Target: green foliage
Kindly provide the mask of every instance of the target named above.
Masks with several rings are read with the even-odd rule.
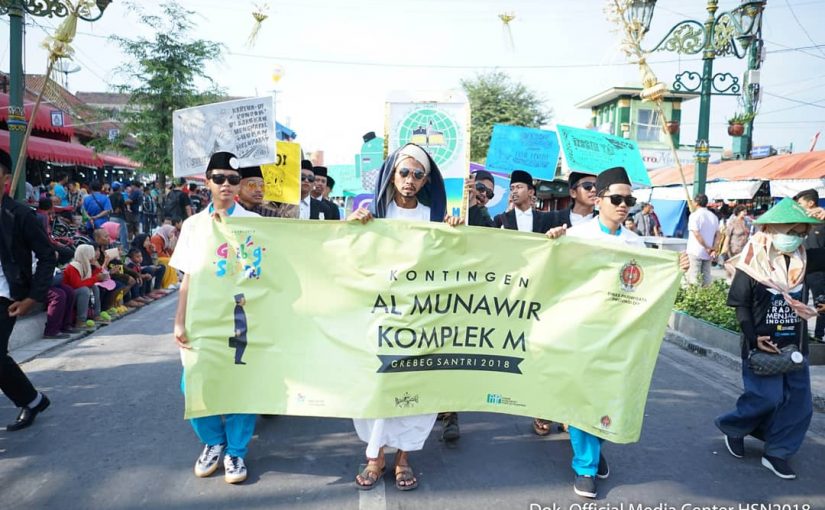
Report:
[[[756,114],[752,112],[748,113],[737,113],[732,117],[728,119],[729,125],[738,124],[745,124],[753,120]]]
[[[163,16],[145,14],[135,2],[129,6],[138,13],[140,22],[152,34],[150,38],[140,37],[132,39],[117,36],[111,37],[130,59],[117,70],[125,79],[125,83],[117,87],[119,92],[129,94],[130,99],[126,109],[120,115],[125,127],[121,131],[122,137],[131,136],[135,139],[134,147],[124,147],[128,156],[142,164],[142,170],[163,176],[172,174],[172,115],[175,110],[214,102],[221,99],[223,93],[206,73],[206,64],[221,57],[222,48],[220,44],[203,39],[193,39],[191,35],[195,28],[189,19],[193,14],[173,1],[162,4]]]
[[[537,128],[548,123],[552,117],[552,110],[545,107],[545,102],[539,95],[522,84],[514,81],[502,71],[494,71],[478,75],[473,79],[462,80],[461,84],[470,101],[471,111],[471,160],[481,163],[485,160],[494,124],[506,124]]]
[[[734,308],[727,306],[726,301],[730,287],[724,279],[714,280],[707,288],[695,285],[680,288],[673,308],[691,316],[732,331],[740,331]]]

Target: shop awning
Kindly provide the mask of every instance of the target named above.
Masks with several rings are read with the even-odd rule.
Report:
[[[36,130],[55,133],[70,137],[74,134],[74,129],[70,126],[74,123],[69,114],[45,102],[41,102],[36,115],[33,128]],[[9,103],[10,99],[8,94],[0,93],[0,121],[7,121],[9,112]],[[34,104],[24,100],[24,106],[26,119],[30,120]]]
[[[803,190],[816,189],[820,197],[825,197],[825,178],[817,179],[803,179],[781,180],[774,180],[770,182],[771,196],[776,198],[787,197],[792,197]]]
[[[721,180],[730,181],[755,180],[776,180],[817,179],[825,177],[825,151],[780,155],[756,160],[743,160],[727,161],[716,164],[708,165],[707,174],[707,181]],[[674,168],[651,170],[649,173],[653,186],[661,186],[681,183],[678,170]],[[686,165],[684,168],[686,180],[691,183],[694,178],[694,165]]]
[[[103,161],[103,165],[121,168],[127,168],[132,169],[139,168],[140,164],[126,157],[118,155],[108,154],[98,154],[98,158]]]
[[[32,159],[49,162],[69,164],[100,168],[104,165],[91,148],[78,144],[31,136],[27,145],[27,156]],[[10,149],[10,137],[8,131],[0,130],[0,148],[8,153]]]

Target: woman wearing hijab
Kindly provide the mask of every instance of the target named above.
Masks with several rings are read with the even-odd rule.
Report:
[[[715,423],[725,436],[725,445],[733,457],[742,458],[745,452],[744,439],[749,434],[765,442],[761,463],[781,479],[792,479],[797,477],[787,461],[800,448],[812,417],[812,401],[808,360],[807,319],[816,315],[816,311],[800,300],[807,294],[804,283],[806,271],[821,263],[821,258],[814,264],[809,264],[803,242],[811,225],[820,222],[808,216],[802,207],[789,198],[785,198],[755,222],[762,230],[754,234],[734,262],[736,269],[727,304],[735,308],[742,332],[742,371],[744,391],[737,401],[735,410],[716,418]],[[800,351],[791,357],[799,369],[773,375],[757,375],[747,360],[751,352],[777,353],[790,346],[796,346]]]
[[[365,223],[375,218],[444,222],[454,226],[460,223],[460,218],[446,216],[446,192],[443,179],[436,164],[425,150],[414,144],[408,144],[389,155],[379,171],[371,210],[358,209],[347,218]],[[362,490],[371,490],[385,469],[384,446],[397,448],[395,459],[395,487],[403,491],[415,489],[419,484],[408,461],[408,451],[420,451],[434,424],[438,414],[434,414],[377,419],[354,419],[354,425],[359,438],[366,443],[367,466],[355,479],[357,487]]]
[[[63,283],[75,290],[76,304],[76,328],[86,328],[90,299],[94,297],[94,320],[100,322],[106,322],[101,316],[101,303],[99,287],[95,284],[109,279],[108,274],[104,273],[95,258],[95,248],[90,245],[81,245],[76,248],[73,261],[66,266],[63,273]]]
[[[177,230],[173,225],[165,224],[157,228],[154,234],[151,236],[150,241],[154,250],[157,255],[157,260],[158,264],[163,265],[166,269],[162,279],[161,288],[166,289],[173,285],[178,284],[178,277],[177,272],[169,268],[169,261],[172,255],[177,239]]]

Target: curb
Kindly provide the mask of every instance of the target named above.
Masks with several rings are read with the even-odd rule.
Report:
[[[713,361],[732,369],[740,371],[742,361],[740,357],[733,355],[729,353],[706,345],[692,337],[683,334],[668,327],[665,333],[664,340],[681,348],[700,356],[705,357]],[[814,411],[822,413],[825,413],[825,394],[818,394],[812,384],[812,398]]]

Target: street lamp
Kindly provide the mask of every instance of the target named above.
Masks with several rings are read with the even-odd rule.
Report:
[[[23,37],[23,19],[26,14],[39,17],[67,17],[70,13],[71,5],[64,0],[0,0],[0,15],[9,15],[10,33],[9,104],[8,125],[10,137],[10,159],[14,167],[19,157],[25,158],[26,154],[20,155],[24,134],[27,128],[23,104],[24,83],[22,61]],[[79,18],[91,22],[99,20],[112,0],[97,0],[93,3],[79,0],[83,4],[78,13]],[[23,199],[25,195],[25,171],[20,180],[16,190],[11,190],[17,199]]]
[[[710,106],[711,95],[739,95],[742,89],[738,78],[729,73],[713,73],[713,62],[716,56],[734,56],[740,59],[749,56],[749,70],[757,70],[760,64],[762,17],[767,0],[743,1],[737,8],[717,14],[719,0],[707,0],[708,17],[704,23],[694,20],[685,20],[675,24],[650,52],[665,51],[683,54],[702,54],[704,64],[702,74],[691,71],[685,71],[676,75],[672,90],[691,92],[700,91],[700,112],[696,148],[696,169],[694,177],[694,193],[704,193],[707,173]],[[657,0],[631,0],[626,11],[627,22],[637,31],[643,33],[648,32]],[[757,98],[758,84],[749,82],[745,97],[746,109],[750,114],[755,110]],[[746,155],[750,152],[752,133],[752,119],[746,125],[745,138]]]

